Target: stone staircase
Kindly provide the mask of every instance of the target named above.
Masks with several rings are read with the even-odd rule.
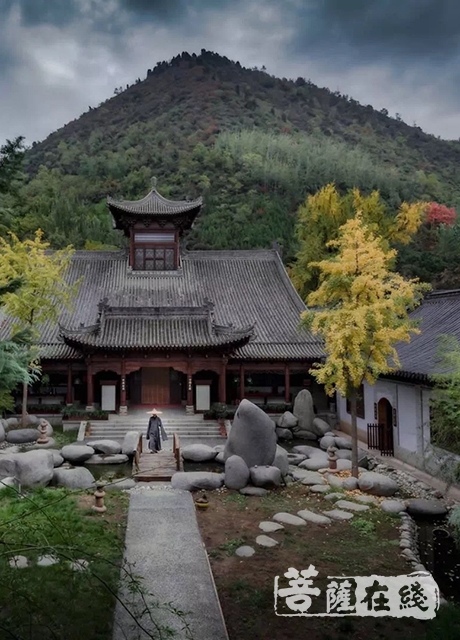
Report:
[[[224,443],[226,438],[220,435],[219,425],[217,421],[209,420],[204,420],[202,414],[188,415],[184,412],[164,410],[161,416],[164,427],[169,439],[165,444],[172,444],[172,437],[175,432],[178,436],[182,446],[189,444],[201,443],[213,446]],[[143,412],[140,414],[136,413],[126,416],[111,415],[107,422],[103,421],[92,422],[90,436],[84,439],[89,442],[96,439],[109,439],[122,441],[128,431],[138,431],[142,434],[146,434],[149,416]]]

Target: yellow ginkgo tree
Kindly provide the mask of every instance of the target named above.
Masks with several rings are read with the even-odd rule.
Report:
[[[391,270],[396,254],[363,220],[363,215],[359,212],[339,228],[338,238],[327,245],[336,252],[330,258],[313,264],[320,272],[319,288],[308,296],[306,305],[316,309],[302,313],[302,323],[308,326],[312,332],[322,337],[324,343],[325,359],[310,371],[330,396],[336,391],[351,401],[352,473],[357,478],[358,469],[357,396],[359,388],[364,381],[373,384],[380,375],[388,373],[400,367],[395,345],[400,341],[409,342],[412,333],[420,332],[407,314],[418,305],[429,286],[414,279],[408,280]]]
[[[427,202],[402,203],[396,213],[392,214],[382,199],[378,191],[374,191],[368,195],[362,193],[355,187],[342,196],[332,182],[320,189],[317,193],[308,196],[305,202],[299,207],[296,234],[298,249],[295,262],[290,269],[290,275],[297,290],[303,297],[315,289],[318,283],[319,274],[316,264],[328,256],[329,241],[337,239],[340,227],[359,211],[365,224],[383,239],[385,244],[389,246],[396,243],[408,244],[422,223],[428,206]]]
[[[62,309],[70,307],[80,283],[69,284],[64,278],[73,252],[71,248],[58,251],[49,251],[49,244],[43,240],[43,231],[37,230],[33,239],[21,240],[12,233],[8,239],[0,237],[0,285],[19,279],[22,286],[4,294],[2,298],[3,311],[12,319],[12,333],[26,330],[30,337],[30,353],[35,355],[29,366],[36,371],[39,358],[39,352],[36,345],[42,326],[47,322],[56,322]],[[24,382],[23,387],[22,414],[22,423],[25,424],[27,412],[27,403],[28,385]]]

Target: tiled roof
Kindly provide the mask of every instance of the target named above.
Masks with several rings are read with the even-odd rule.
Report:
[[[410,343],[401,343],[396,346],[402,368],[395,374],[407,378],[414,377],[428,378],[433,374],[440,372],[439,366],[438,353],[440,342],[440,336],[447,334],[455,336],[460,340],[460,290],[440,291],[429,294],[418,308],[411,313],[411,319],[419,321],[420,334],[412,336]]]
[[[115,208],[128,214],[151,215],[175,215],[193,210],[202,206],[202,198],[190,201],[186,200],[180,201],[172,201],[165,198],[158,193],[154,187],[150,193],[141,200],[133,201],[126,200],[118,201],[108,197],[107,202],[110,209]]]
[[[271,250],[250,250],[246,251],[194,251],[185,253],[181,260],[181,268],[176,272],[137,272],[128,270],[127,255],[120,251],[76,251],[73,257],[68,275],[70,281],[83,280],[72,312],[62,311],[58,323],[68,331],[81,334],[81,327],[97,327],[101,300],[112,309],[130,309],[132,316],[124,319],[122,314],[110,321],[102,334],[102,325],[98,333],[115,345],[124,341],[153,347],[153,341],[172,348],[189,342],[198,345],[205,335],[204,323],[195,318],[180,321],[180,330],[175,319],[165,317],[168,309],[205,307],[211,301],[213,305],[214,340],[226,345],[224,331],[230,332],[233,346],[239,330],[245,332],[254,325],[253,336],[248,343],[238,348],[234,357],[258,360],[286,360],[319,359],[323,354],[320,342],[307,331],[298,329],[300,314],[306,308],[292,285],[278,254]],[[58,324],[47,322],[41,329],[41,342],[46,345],[48,357],[72,357],[58,355],[64,347]],[[7,327],[0,328],[0,339],[8,334]],[[57,356],[51,355],[51,345],[55,345]],[[152,316],[152,309],[157,309],[157,318]]]

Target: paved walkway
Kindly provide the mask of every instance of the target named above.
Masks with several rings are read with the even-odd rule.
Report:
[[[154,609],[152,614],[160,623],[168,625],[176,631],[175,639],[182,640],[190,637],[196,640],[228,640],[227,634],[208,559],[198,527],[193,499],[189,492],[174,490],[168,485],[131,492],[130,497],[126,543],[125,560],[130,564],[135,563],[134,572],[143,578],[143,585],[160,602],[169,603],[184,612],[189,612],[185,618],[190,628],[190,636],[183,628],[183,622],[172,614]],[[116,606],[113,640],[143,640],[151,636],[137,629],[133,629],[133,620],[120,604]],[[145,615],[137,618],[148,630],[153,628]],[[122,599],[130,597],[121,594]]]
[[[374,457],[381,462],[398,470],[404,471],[409,474],[433,488],[441,491],[447,498],[460,503],[460,489],[452,486],[446,490],[446,482],[427,473],[413,466],[394,457],[388,456],[380,456],[376,450],[370,450],[365,441],[359,440],[358,443],[359,448],[368,451]],[[349,434],[337,430],[333,430],[337,435],[349,438]]]

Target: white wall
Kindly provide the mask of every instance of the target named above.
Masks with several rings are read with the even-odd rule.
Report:
[[[376,422],[375,411],[375,406],[381,398],[386,398],[396,410],[397,420],[393,428],[394,432],[395,454],[398,455],[398,450],[401,449],[402,458],[406,452],[410,454],[422,454],[430,440],[429,431],[429,406],[430,390],[416,385],[379,379],[374,386],[364,382],[364,395],[365,417],[356,419],[361,439],[366,440],[367,436],[367,424]],[[338,410],[340,423],[349,430],[351,423],[351,417],[346,410],[346,399],[338,395]]]

